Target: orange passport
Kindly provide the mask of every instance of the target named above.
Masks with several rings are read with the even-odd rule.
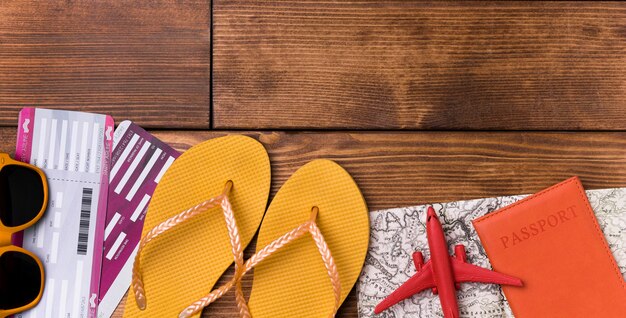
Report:
[[[473,221],[474,226],[485,249],[494,270],[520,278],[525,283],[523,287],[502,287],[515,317],[626,317],[626,284],[595,217],[579,179],[574,177],[490,214]]]

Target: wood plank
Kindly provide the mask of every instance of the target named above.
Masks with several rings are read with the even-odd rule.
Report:
[[[588,189],[626,186],[626,132],[587,132],[583,133],[551,132],[320,132],[244,132],[263,143],[270,155],[272,166],[272,196],[292,173],[307,162],[317,158],[328,158],[337,162],[350,172],[360,186],[371,210],[402,206],[504,195],[531,193],[559,182],[573,175],[579,175]],[[228,134],[233,132],[192,132],[158,131],[154,135],[182,151],[193,145],[211,138]]]
[[[244,132],[263,143],[270,155],[272,166],[272,196],[293,172],[308,161],[318,158],[328,158],[336,161],[349,171],[361,188],[371,210],[393,207],[512,194],[532,193],[574,175],[580,176],[585,187],[589,189],[626,186],[626,132],[547,133],[542,132],[415,132]],[[222,131],[152,131],[156,136],[182,151],[206,139],[229,134]],[[204,317],[237,317],[234,295],[229,294],[205,311]],[[0,151],[14,152],[15,128],[0,128]],[[355,292],[353,291],[337,317],[357,317]],[[244,292],[249,293],[252,279],[247,277],[244,283]],[[220,279],[223,284],[232,277],[232,269]],[[250,256],[255,248],[253,243],[246,251],[246,257]],[[123,310],[122,304],[114,317],[120,318]]]
[[[0,126],[15,126],[18,109],[27,106],[35,106],[107,113],[121,119],[130,119],[146,127],[183,128],[209,128],[210,110],[210,2],[206,0],[181,1],[169,0],[107,1],[69,1],[61,0],[39,1],[3,0],[0,5]]]
[[[214,67],[214,127],[246,129],[372,129],[625,130],[626,124],[626,2],[550,2],[468,1],[308,1],[284,0],[271,2],[250,0],[214,0]]]

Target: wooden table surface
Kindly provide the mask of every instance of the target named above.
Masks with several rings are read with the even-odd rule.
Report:
[[[272,164],[272,195],[298,167],[315,158],[331,158],[346,168],[359,184],[371,209],[534,192],[573,175],[580,176],[586,189],[626,186],[626,2],[371,1],[139,0],[131,1],[2,0],[0,10],[0,150],[13,153],[18,109],[31,106],[110,113],[117,121],[131,119],[181,151],[207,139],[237,132],[255,137],[267,147]],[[237,317],[232,293],[205,310],[204,317]],[[337,317],[358,317],[354,289]],[[250,291],[251,277],[244,281],[245,292]],[[123,303],[114,316],[121,317]],[[254,249],[254,242],[247,250],[248,257]]]

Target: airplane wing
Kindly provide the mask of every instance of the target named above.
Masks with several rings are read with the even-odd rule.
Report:
[[[419,272],[414,275],[380,303],[375,308],[374,312],[377,314],[405,299],[428,288],[436,287],[433,276],[432,267],[430,260],[425,263]]]
[[[470,282],[491,283],[505,285],[521,286],[523,285],[521,280],[515,277],[510,276],[493,271],[458,260],[455,258],[451,258],[451,262],[454,273],[455,281],[458,282]]]

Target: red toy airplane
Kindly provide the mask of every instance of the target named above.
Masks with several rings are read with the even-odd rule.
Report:
[[[442,227],[433,208],[429,206],[427,214],[426,228],[429,248],[431,255],[430,260],[424,264],[422,253],[418,252],[413,253],[413,262],[418,272],[375,307],[374,313],[378,314],[393,305],[425,289],[432,288],[434,295],[438,293],[445,318],[459,318],[456,291],[459,287],[459,283],[468,282],[493,283],[507,285],[522,286],[522,281],[517,278],[499,273],[467,263],[464,245],[455,245],[455,257],[448,256],[448,249]]]

